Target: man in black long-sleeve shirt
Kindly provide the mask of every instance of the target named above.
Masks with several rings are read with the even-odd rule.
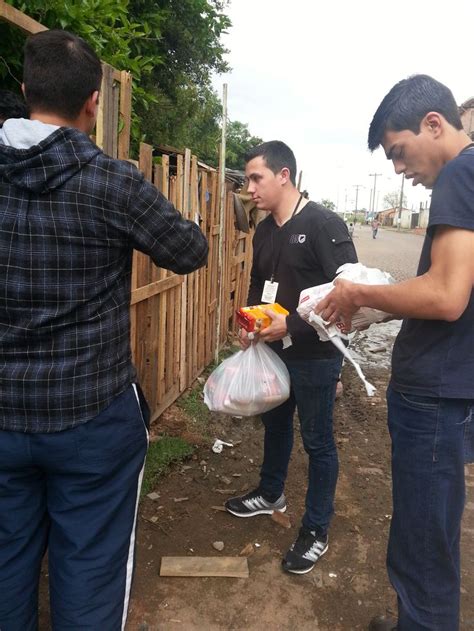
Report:
[[[309,456],[309,474],[305,513],[298,537],[282,561],[284,571],[301,574],[310,571],[316,562],[328,550],[328,530],[333,511],[333,505],[338,472],[338,457],[334,440],[332,419],[336,385],[343,358],[332,344],[321,342],[313,328],[302,320],[296,312],[300,292],[305,288],[332,281],[340,264],[358,262],[355,249],[344,222],[333,212],[304,198],[295,187],[296,163],[292,150],[279,140],[257,146],[247,156],[246,173],[248,188],[257,207],[270,211],[269,216],[258,225],[253,242],[254,250],[248,304],[278,302],[290,312],[290,316],[274,315],[272,324],[259,335],[281,356],[289,371],[292,386],[289,400],[261,417],[265,427],[264,456],[259,487],[244,496],[232,498],[226,502],[227,510],[237,516],[244,517],[286,510],[286,499],[283,492],[293,443],[293,414],[297,407],[304,447]],[[241,332],[242,345],[248,344],[245,334]]]

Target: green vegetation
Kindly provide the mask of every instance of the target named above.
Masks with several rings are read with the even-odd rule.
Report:
[[[132,152],[136,157],[139,141],[145,141],[153,145],[170,145],[181,149],[187,146],[202,160],[214,166],[218,164],[218,151],[222,110],[220,99],[212,88],[211,75],[230,70],[224,57],[227,52],[221,42],[221,37],[232,25],[225,11],[229,0],[48,0],[6,0],[12,5],[49,28],[61,28],[74,32],[88,41],[102,59],[120,70],[131,71],[133,78]],[[22,78],[22,52],[25,36],[20,30],[1,22],[0,27],[0,79],[3,88],[19,91]],[[234,122],[229,125],[229,167],[243,169],[243,155],[251,143],[258,144],[259,138],[252,137],[243,123]]]
[[[246,124],[236,121],[232,121],[228,123],[226,138],[226,166],[232,169],[243,170],[245,163],[245,154],[252,148],[262,143],[263,139],[251,135]]]
[[[328,199],[322,199],[319,203],[326,208],[332,211],[335,211],[336,209],[336,204],[332,201]]]
[[[181,438],[177,437],[173,437],[163,436],[160,440],[151,443],[148,450],[146,461],[141,494],[143,496],[151,492],[155,486],[159,477],[166,472],[172,463],[181,461],[191,456],[194,450],[193,447]]]
[[[202,396],[203,386],[198,382],[183,394],[176,402],[178,406],[184,411],[191,421],[193,430],[195,430],[205,437],[208,437],[208,426],[210,418],[210,414],[209,410],[205,404]]]

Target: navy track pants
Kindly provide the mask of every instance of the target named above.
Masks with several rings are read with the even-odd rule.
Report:
[[[50,434],[28,434],[0,430],[0,631],[35,631],[38,627],[38,584],[42,559],[47,548],[50,589],[51,622],[53,631],[115,631],[124,628],[127,612],[133,566],[137,509],[145,456],[148,444],[148,409],[138,388],[133,383],[94,419],[72,429]]]

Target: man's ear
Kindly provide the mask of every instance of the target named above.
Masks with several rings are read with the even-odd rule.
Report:
[[[97,110],[99,103],[99,91],[96,90],[90,95],[85,104],[85,111],[89,117],[96,117]]]
[[[290,182],[290,172],[289,168],[285,167],[283,167],[280,172],[280,176],[282,181],[282,184],[286,184],[289,180]]]
[[[433,135],[435,138],[439,136],[442,130],[444,118],[437,112],[428,112],[422,120],[421,127],[427,129],[429,133]]]

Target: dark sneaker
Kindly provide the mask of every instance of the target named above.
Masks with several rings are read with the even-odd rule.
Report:
[[[371,620],[370,625],[369,623],[368,631],[397,631],[397,620],[393,618],[384,616],[377,616]]]
[[[315,531],[311,531],[303,526],[300,529],[299,534],[295,542],[293,543],[282,562],[282,566],[285,571],[298,574],[303,574],[311,571],[316,563],[328,550],[328,536],[323,540],[319,540],[316,536]]]
[[[242,496],[231,498],[225,502],[225,507],[227,511],[236,516],[241,517],[250,517],[261,514],[271,514],[275,511],[282,512],[286,512],[286,499],[283,493],[275,502],[270,502],[263,497],[260,490],[256,489]]]

